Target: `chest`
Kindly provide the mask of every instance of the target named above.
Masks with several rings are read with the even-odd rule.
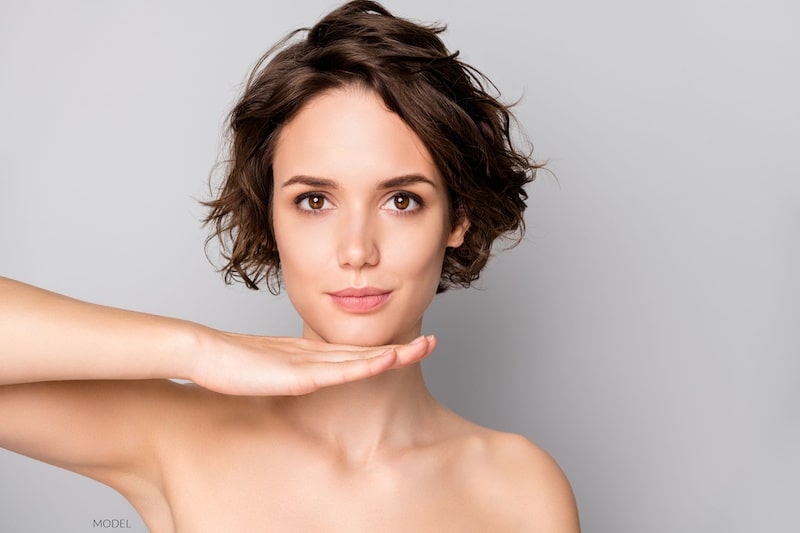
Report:
[[[485,509],[475,491],[456,476],[448,463],[434,456],[401,458],[395,461],[379,462],[358,468],[345,468],[326,454],[294,443],[273,442],[267,447],[250,448],[246,445],[220,450],[216,454],[207,449],[201,454],[185,453],[173,459],[168,477],[170,481],[165,494],[176,531],[245,531],[284,532],[301,531],[330,532],[487,531],[502,531],[490,509]]]
[[[291,489],[263,494],[259,497],[218,487],[213,496],[172,503],[172,512],[176,531],[207,532],[229,531],[276,532],[396,532],[423,531],[440,532],[503,531],[489,515],[476,509],[470,502],[456,497],[450,498],[440,496],[430,499],[410,497],[406,495],[393,499],[382,495],[354,493],[344,490],[323,493],[320,487],[309,486],[304,490]]]

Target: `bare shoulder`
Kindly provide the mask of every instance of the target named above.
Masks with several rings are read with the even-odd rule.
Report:
[[[470,443],[464,447],[464,475],[468,477],[468,482],[475,492],[477,501],[498,513],[502,513],[502,521],[509,524],[511,530],[556,533],[575,533],[580,531],[577,508],[571,487],[561,468],[549,454],[526,438],[519,435],[482,429],[466,439]]]

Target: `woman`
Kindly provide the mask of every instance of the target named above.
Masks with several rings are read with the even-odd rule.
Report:
[[[525,191],[536,167],[510,144],[508,109],[483,91],[480,75],[448,52],[433,30],[394,17],[374,2],[356,1],[331,12],[297,42],[284,42],[257,66],[231,116],[231,155],[224,182],[207,218],[224,244],[227,280],[240,279],[253,289],[264,282],[275,293],[283,285],[303,321],[303,339],[242,336],[221,332],[192,323],[87,304],[9,280],[0,280],[0,369],[0,446],[100,480],[125,495],[152,531],[578,531],[577,513],[568,483],[552,459],[526,439],[478,427],[437,403],[425,387],[419,362],[435,350],[436,338],[422,335],[422,316],[435,294],[453,286],[467,286],[479,276],[495,238],[522,229]],[[194,384],[177,384],[166,378],[185,378]]]

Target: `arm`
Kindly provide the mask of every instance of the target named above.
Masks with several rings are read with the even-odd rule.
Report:
[[[332,345],[300,339],[257,337],[224,333],[190,322],[100,306],[62,296],[0,277],[0,446],[89,476],[116,487],[136,479],[158,480],[153,458],[153,437],[160,422],[159,401],[175,394],[182,387],[160,378],[185,378],[221,393],[274,395],[306,393],[327,385],[364,378],[388,369],[415,362],[431,352],[436,342],[425,338],[413,345],[370,348]]]
[[[88,304],[0,277],[0,447],[84,474],[120,488],[121,472],[137,473],[128,479],[157,479],[152,464],[146,465],[140,461],[145,456],[154,419],[143,406],[142,398],[152,398],[157,383],[132,381],[136,378],[183,377],[187,365],[186,348],[192,341],[188,323]],[[78,380],[125,379],[129,382]]]
[[[67,380],[179,378],[189,379],[215,391],[230,394],[258,394],[267,395],[304,394],[322,387],[365,378],[387,370],[416,362],[433,351],[435,340],[424,338],[405,346],[363,347],[331,345],[322,342],[291,338],[249,336],[226,333],[185,321],[91,304],[0,277],[0,385]]]
[[[189,353],[193,338],[193,325],[187,322],[90,304],[0,277],[0,385],[62,380],[164,378],[173,377],[190,379],[191,363]]]

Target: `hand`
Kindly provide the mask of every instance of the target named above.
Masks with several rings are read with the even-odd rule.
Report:
[[[215,340],[203,350],[205,354],[198,357],[191,378],[195,383],[213,391],[234,395],[299,395],[309,393],[321,388],[367,378],[390,369],[400,368],[418,362],[432,353],[437,345],[434,336],[417,338],[409,344],[373,347],[366,347],[330,344],[320,341],[288,337],[263,337],[226,333],[213,331]]]

